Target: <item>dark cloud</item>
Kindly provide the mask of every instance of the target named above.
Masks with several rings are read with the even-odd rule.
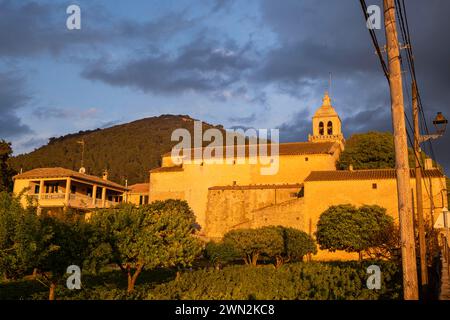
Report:
[[[231,40],[224,43],[214,40],[210,40],[204,37],[199,37],[180,49],[174,56],[164,53],[148,56],[130,61],[118,66],[111,66],[102,61],[98,61],[85,69],[81,75],[92,80],[99,80],[115,86],[127,86],[137,88],[146,92],[163,93],[174,93],[188,91],[214,92],[230,88],[240,80],[248,69],[252,67],[254,62],[250,56],[251,43],[241,47]]]
[[[231,5],[236,1],[232,0],[214,0],[212,1],[207,1],[207,3],[212,3],[211,13],[216,13],[223,10],[229,10]]]
[[[298,112],[292,116],[290,121],[279,126],[279,133],[281,142],[286,142],[307,141],[308,135],[312,133],[312,121],[307,110],[302,111]]]
[[[17,137],[32,132],[30,128],[26,125],[21,123],[21,121],[15,112],[28,102],[29,98],[24,89],[23,84],[24,80],[20,77],[12,73],[4,72],[0,72],[0,137],[5,138]]]
[[[22,149],[34,149],[46,144],[47,142],[48,144],[48,139],[44,138],[35,138],[33,137],[21,143],[19,147]]]
[[[34,110],[33,111],[33,115],[40,119],[46,119],[51,118],[64,119],[70,117],[70,113],[67,110],[59,108],[38,108]]]
[[[269,50],[260,67],[253,75],[254,82],[274,84],[282,92],[300,98],[304,96],[319,98],[327,87],[328,71],[333,73],[332,96],[336,108],[343,120],[344,132],[349,135],[355,132],[363,132],[371,130],[392,131],[390,110],[389,89],[368,33],[358,1],[343,1],[285,0],[281,6],[279,2],[267,0],[262,2],[261,9],[262,19],[266,26],[270,27],[277,39],[277,46]],[[450,97],[450,42],[441,40],[448,38],[447,34],[450,29],[450,20],[446,17],[450,7],[450,2],[443,0],[434,1],[426,4],[422,1],[415,0],[406,2],[409,26],[411,34],[420,91],[428,124],[439,110],[450,116],[448,104]],[[310,130],[310,122],[303,119],[303,113],[292,115],[292,120],[282,126],[286,130],[288,140],[304,138]],[[434,143],[437,160],[450,170],[450,151],[448,147],[450,140],[448,136]],[[405,76],[405,89],[406,112],[410,116],[410,79]],[[384,30],[379,30],[377,36],[380,44],[384,45]],[[382,1],[374,1],[370,4],[382,5]],[[406,72],[406,60],[403,66]],[[319,106],[312,106],[313,110]]]
[[[231,117],[228,119],[230,122],[237,123],[250,123],[254,122],[257,118],[256,114],[254,113],[248,116],[240,117]]]
[[[57,119],[82,119],[91,118],[96,115],[98,112],[97,108],[81,109],[55,108],[56,107],[42,107],[34,109],[32,113],[36,117],[40,119],[48,119],[52,118]]]
[[[185,30],[194,25],[195,19],[188,19],[184,12],[172,12],[147,22],[139,22],[123,19],[116,19],[108,13],[108,9],[88,2],[81,4],[81,30],[67,30],[66,25],[67,16],[66,9],[69,4],[56,3],[41,3],[32,1],[22,2],[7,0],[0,0],[0,57],[24,57],[41,53],[47,53],[58,54],[70,48],[72,53],[84,59],[87,51],[80,49],[88,47],[92,50],[103,46],[126,42],[138,39],[145,42],[150,43],[166,40],[181,30]]]

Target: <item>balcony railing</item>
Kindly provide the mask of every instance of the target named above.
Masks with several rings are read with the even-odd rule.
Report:
[[[91,196],[79,194],[69,194],[69,206],[72,207],[89,209],[98,208],[103,208],[103,203],[102,199],[97,199],[94,200]],[[65,199],[65,193],[55,193],[47,194],[43,194],[29,194],[30,197],[37,200],[39,199],[39,195],[41,200],[46,200],[46,202],[53,200],[60,200],[55,204],[62,204],[61,200]],[[110,201],[105,199],[105,208],[115,206],[119,204],[119,202]]]

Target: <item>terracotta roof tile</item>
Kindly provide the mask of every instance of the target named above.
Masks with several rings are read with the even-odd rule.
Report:
[[[183,171],[183,168],[180,166],[172,166],[168,167],[163,167],[157,168],[150,170],[150,173],[167,172],[176,172]]]
[[[149,187],[150,187],[149,183],[140,183],[136,184],[129,186],[130,191],[133,193],[148,193],[149,191]]]
[[[220,186],[214,186],[207,189],[210,190],[246,190],[271,189],[295,189],[300,188],[304,185],[302,184],[270,184],[260,185],[254,184],[256,185],[242,185]]]
[[[15,179],[27,179],[50,178],[64,178],[68,177],[75,178],[88,182],[94,182],[102,185],[116,188],[126,190],[124,186],[108,180],[105,180],[99,177],[78,172],[69,169],[58,167],[52,168],[39,168],[33,169],[17,175],[12,178]]]
[[[338,143],[334,142],[295,142],[291,143],[279,143],[279,155],[296,155],[319,154],[330,154],[334,153],[338,146]],[[223,156],[227,156],[226,155],[227,148],[233,148],[235,156],[237,152],[237,146],[232,146],[228,147],[224,146],[223,149]],[[245,146],[245,155],[248,156],[249,152],[249,146],[247,143]],[[191,157],[195,156],[194,155],[194,150],[199,150],[197,149],[191,148],[193,149],[186,149],[186,151],[191,152]],[[269,143],[267,146],[267,154],[270,155],[271,146]],[[171,156],[171,152],[167,152],[162,156],[165,157]],[[202,148],[203,151],[206,148]]]
[[[309,176],[305,180],[305,182],[312,181],[330,181],[353,180],[369,180],[392,179],[396,179],[396,174],[394,169],[373,169],[371,170],[352,170],[354,171],[346,170],[322,171],[312,171]],[[444,177],[441,171],[437,169],[431,169],[424,172],[425,177]],[[415,176],[414,172],[411,168],[411,177]]]

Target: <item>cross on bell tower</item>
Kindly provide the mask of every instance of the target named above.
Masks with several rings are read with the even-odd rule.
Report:
[[[341,121],[339,116],[331,104],[331,99],[326,91],[322,100],[322,105],[315,113],[312,119],[313,130],[313,134],[308,136],[308,140],[311,142],[318,142],[333,141],[340,142],[342,145],[344,142],[344,137],[341,130]]]

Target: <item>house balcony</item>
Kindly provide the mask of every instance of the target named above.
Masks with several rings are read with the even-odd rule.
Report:
[[[79,209],[86,209],[84,210],[99,208],[108,208],[113,207],[119,204],[121,202],[115,201],[98,199],[93,199],[91,196],[79,194],[69,194],[69,198],[66,203],[65,193],[48,193],[36,194],[28,194],[31,198],[36,200],[41,207],[69,207]]]

